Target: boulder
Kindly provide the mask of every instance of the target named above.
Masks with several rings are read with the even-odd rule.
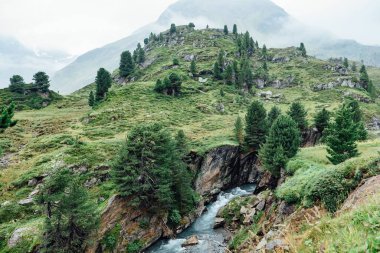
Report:
[[[18,204],[23,205],[29,205],[33,204],[33,199],[32,197],[28,197],[28,198],[20,200],[18,203]]]
[[[265,87],[265,81],[262,79],[257,79],[255,80],[257,88],[262,89]]]
[[[264,210],[265,206],[265,200],[261,200],[263,201],[260,201],[256,207],[257,210],[260,211]]]
[[[213,228],[216,229],[224,226],[225,222],[224,218],[216,218],[214,224]]]
[[[33,228],[29,227],[23,227],[15,230],[14,231],[11,236],[9,240],[8,241],[7,245],[9,248],[13,248],[14,247],[19,243],[20,243],[23,237],[33,230]]]
[[[32,187],[37,185],[38,181],[36,178],[34,178],[28,181],[28,186]]]
[[[263,98],[271,98],[273,94],[271,91],[262,91],[264,92],[260,92],[258,95]]]
[[[194,60],[195,56],[192,54],[190,55],[186,55],[184,56],[184,60],[189,62]]]
[[[201,83],[205,83],[209,80],[206,78],[205,78],[199,77],[198,81]]]
[[[196,245],[199,243],[198,237],[195,235],[188,237],[186,241],[180,245],[183,247],[186,247]]]

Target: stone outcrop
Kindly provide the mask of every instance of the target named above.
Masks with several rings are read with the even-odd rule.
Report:
[[[197,178],[195,182],[195,188],[198,193],[203,196],[211,196],[216,194],[223,190],[227,189],[247,183],[252,183],[257,182],[261,174],[257,165],[258,160],[256,154],[241,155],[239,147],[231,146],[221,146],[210,151],[203,157],[196,156],[193,155],[191,165],[193,168],[198,166],[197,172],[198,172]]]
[[[301,146],[304,147],[311,147],[316,145],[316,144],[322,136],[320,132],[315,128],[311,128],[304,131],[302,133],[302,141]]]

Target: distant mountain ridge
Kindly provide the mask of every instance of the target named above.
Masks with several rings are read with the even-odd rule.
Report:
[[[260,44],[265,43],[270,47],[281,47],[298,45],[301,41],[305,42],[309,54],[323,59],[333,57],[346,57],[358,61],[363,60],[366,64],[380,66],[380,47],[362,45],[354,41],[337,39],[326,33],[312,30],[291,17],[280,7],[269,0],[179,0],[162,13],[157,21],[138,30],[132,35],[102,47],[90,51],[80,56],[73,62],[56,73],[52,80],[52,88],[63,93],[69,93],[79,89],[89,83],[93,82],[98,68],[103,67],[111,71],[117,68],[121,52],[125,50],[131,50],[135,48],[137,43],[140,42],[152,32],[156,33],[168,29],[171,23],[182,25],[193,21],[197,28],[204,28],[207,24],[211,27],[223,27],[226,23],[232,31],[232,24],[237,24],[240,33],[248,30],[258,40]]]

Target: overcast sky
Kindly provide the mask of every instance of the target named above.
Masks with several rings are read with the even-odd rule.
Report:
[[[0,35],[14,37],[31,48],[40,49],[56,49],[66,51],[71,54],[77,55],[129,35],[133,31],[144,25],[155,21],[162,12],[172,3],[177,0],[47,0],[0,0]],[[380,0],[272,0],[284,8],[289,14],[308,25],[327,30],[339,37],[353,39],[366,44],[380,45]]]

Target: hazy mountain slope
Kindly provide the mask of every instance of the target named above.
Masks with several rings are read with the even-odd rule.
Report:
[[[265,43],[269,46],[276,47],[293,46],[304,40],[310,54],[323,58],[343,56],[348,57],[353,60],[364,60],[366,64],[380,65],[380,47],[367,47],[353,41],[339,40],[328,34],[308,28],[292,18],[282,9],[269,0],[237,0],[233,1],[223,0],[180,0],[168,8],[155,23],[142,28],[132,35],[98,49],[93,50],[81,56],[74,62],[56,73],[53,79],[53,89],[66,93],[72,92],[93,81],[96,72],[99,67],[104,67],[111,70],[117,67],[121,51],[133,49],[138,41],[142,41],[150,32],[157,32],[169,27],[172,22],[179,24],[186,24],[193,21],[197,28],[204,28],[207,24],[211,27],[223,27],[224,24],[228,24],[231,31],[234,22],[238,25],[239,31],[249,30],[260,43]]]
[[[68,64],[73,60],[66,54],[62,52],[35,52],[27,48],[15,39],[3,37],[0,37],[0,87],[4,87],[8,86],[10,77],[15,74],[18,74],[24,77],[25,81],[31,81],[34,73],[42,70],[50,74],[52,74],[59,69]]]

